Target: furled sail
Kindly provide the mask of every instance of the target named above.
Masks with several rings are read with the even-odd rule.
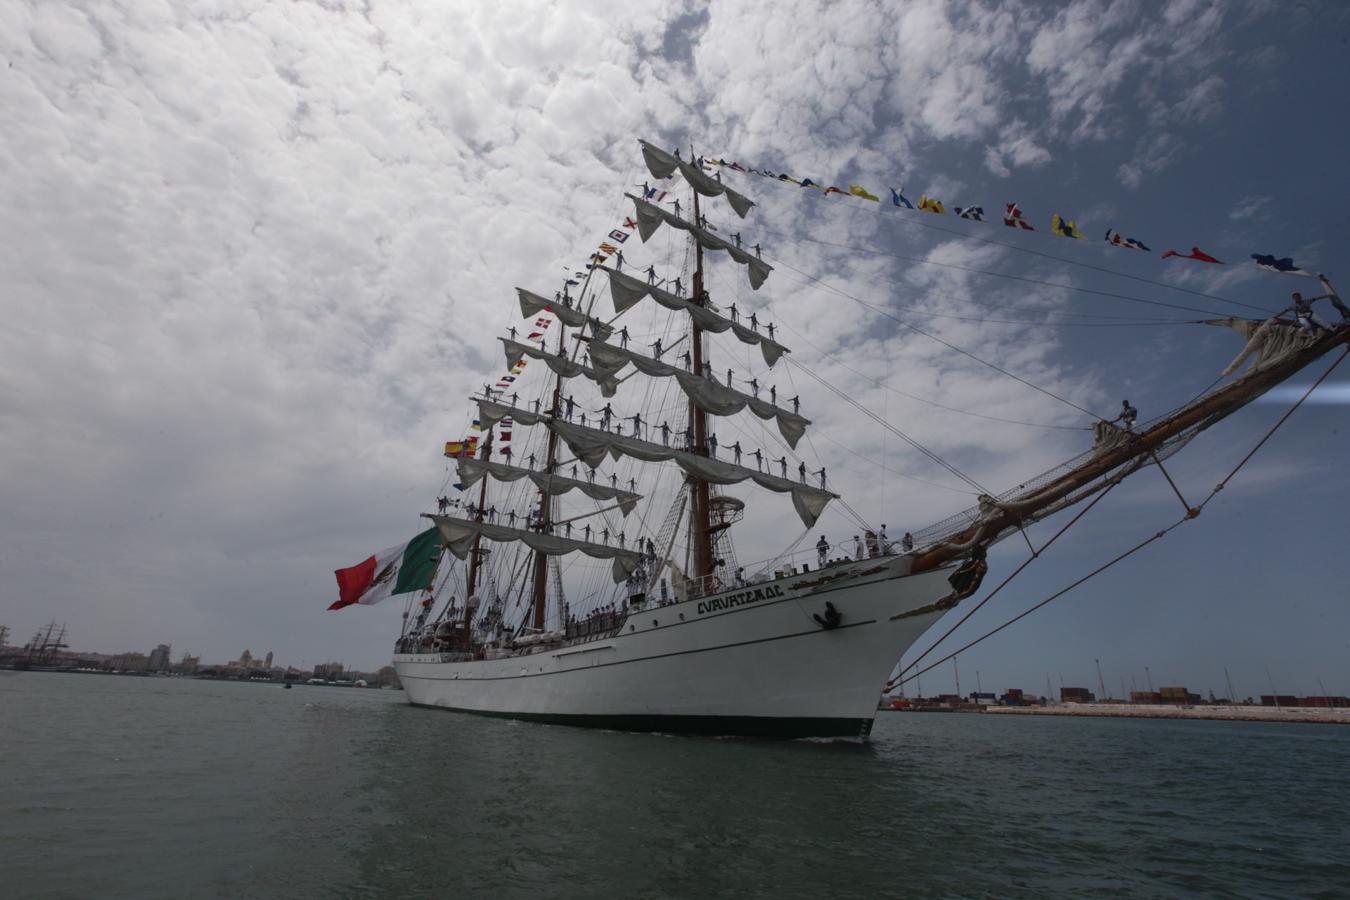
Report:
[[[479,409],[479,421],[482,428],[489,429],[504,418],[511,417],[516,423],[526,426],[532,426],[546,421],[551,417],[547,413],[533,412],[517,407],[489,400],[475,398]]]
[[[522,314],[526,319],[543,311],[549,311],[568,326],[578,328],[587,328],[593,336],[608,337],[613,331],[611,326],[585,314],[579,309],[550,301],[543,297],[522,288],[517,289]]]
[[[639,567],[642,558],[637,551],[533,531],[440,515],[425,514],[435,523],[451,552],[461,560],[466,559],[477,536],[500,542],[521,541],[534,550],[547,556],[559,556],[574,552],[581,552],[595,558],[612,560],[612,578],[615,583],[621,583]]]
[[[617,502],[621,512],[625,517],[633,511],[641,495],[611,487],[549,473],[489,461],[470,458],[460,458],[458,462],[458,473],[462,484],[467,488],[488,474],[500,481],[513,482],[523,478],[529,478],[539,490],[548,495],[562,495],[574,490],[579,490],[593,499],[603,501],[612,500]]]
[[[829,491],[707,457],[663,446],[648,441],[618,435],[549,418],[543,423],[561,438],[577,457],[594,467],[608,454],[617,459],[624,455],[646,462],[673,461],[687,473],[711,483],[726,485],[750,480],[771,491],[791,494],[795,510],[805,525],[811,527],[830,500],[839,496]]]
[[[772,270],[772,266],[729,242],[696,225],[678,217],[656,205],[627,193],[635,205],[639,234],[643,242],[647,242],[663,222],[677,229],[689,231],[705,250],[724,250],[737,262],[747,266],[749,279],[752,288],[758,291]]]
[[[610,277],[611,293],[616,312],[622,313],[648,296],[667,309],[687,312],[702,329],[715,333],[721,333],[731,330],[740,341],[749,344],[758,344],[768,365],[773,366],[782,355],[787,352],[787,348],[766,336],[729,319],[703,306],[618,271],[600,266]]]
[[[508,367],[512,367],[524,355],[543,361],[552,370],[562,376],[570,378],[584,375],[597,383],[604,397],[613,397],[617,391],[618,379],[611,373],[602,372],[554,353],[548,352],[537,347],[506,338],[499,338],[503,343]]]
[[[730,205],[741,218],[745,218],[751,208],[755,205],[752,201],[721,183],[696,166],[650,144],[644,140],[639,139],[646,164],[653,177],[664,179],[669,178],[677,169],[685,179],[700,195],[713,197],[725,194]]]
[[[780,432],[794,450],[809,423],[808,419],[726,386],[713,379],[704,378],[659,360],[608,344],[594,341],[590,344],[590,357],[596,369],[615,373],[630,361],[641,373],[655,377],[674,377],[684,392],[701,410],[720,417],[733,415],[748,407],[754,414],[765,420],[776,420]]]

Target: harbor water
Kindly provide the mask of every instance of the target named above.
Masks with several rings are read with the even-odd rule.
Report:
[[[153,897],[750,897],[1343,896],[1350,879],[1350,727],[1285,724],[880,713],[871,743],[743,741],[602,732],[489,719],[408,707],[401,692],[72,674],[0,672],[0,895],[17,898]]]

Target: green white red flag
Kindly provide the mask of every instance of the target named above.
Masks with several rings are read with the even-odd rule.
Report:
[[[327,609],[334,610],[355,604],[373,605],[393,594],[408,593],[430,588],[441,549],[441,539],[438,529],[434,527],[419,534],[404,544],[380,551],[355,566],[335,571],[340,597]]]

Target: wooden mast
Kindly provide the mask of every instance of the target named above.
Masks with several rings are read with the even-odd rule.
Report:
[[[533,562],[533,604],[532,627],[537,630],[543,630],[547,600],[547,555],[535,550]],[[546,533],[552,521],[552,496],[542,489],[538,492],[540,515],[536,523],[540,533]],[[558,438],[556,432],[549,428],[545,471],[551,475],[555,469]],[[557,416],[561,403],[562,374],[557,374],[548,413]],[[558,355],[563,357],[565,349],[566,327],[560,318],[556,320],[559,327]]]
[[[709,487],[706,481],[691,474],[691,490],[693,502],[689,524],[690,544],[693,550],[693,576],[700,590],[707,590],[706,578],[713,573],[715,566],[709,529]],[[708,455],[706,414],[690,398],[689,404],[689,418],[692,424],[694,447],[689,450],[698,455]],[[691,318],[692,367],[695,378],[704,374],[703,346],[703,330],[695,320]],[[704,293],[703,248],[696,239],[696,266],[692,287],[692,302],[702,305]],[[693,190],[694,226],[699,227],[700,213],[699,194]],[[691,145],[691,164],[695,161],[694,151]]]
[[[480,532],[475,538],[470,554],[470,563],[466,581],[466,592],[464,602],[463,627],[466,640],[468,641],[471,611],[469,599],[475,595],[482,556],[482,537]],[[484,477],[481,486],[477,513],[474,521],[483,522],[486,514],[486,493],[488,478]],[[489,427],[480,458],[486,461],[490,461],[493,432]]]

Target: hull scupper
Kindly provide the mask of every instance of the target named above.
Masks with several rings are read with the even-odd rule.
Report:
[[[631,610],[609,634],[502,658],[457,660],[435,653],[400,653],[393,660],[412,704],[524,719],[635,730],[774,736],[862,736],[868,734],[886,677],[905,650],[943,614],[940,610],[894,620],[894,615],[927,606],[950,592],[946,569],[908,575],[908,557],[883,557],[846,563],[662,606],[651,605]],[[840,616],[836,625],[826,618],[828,602]]]

